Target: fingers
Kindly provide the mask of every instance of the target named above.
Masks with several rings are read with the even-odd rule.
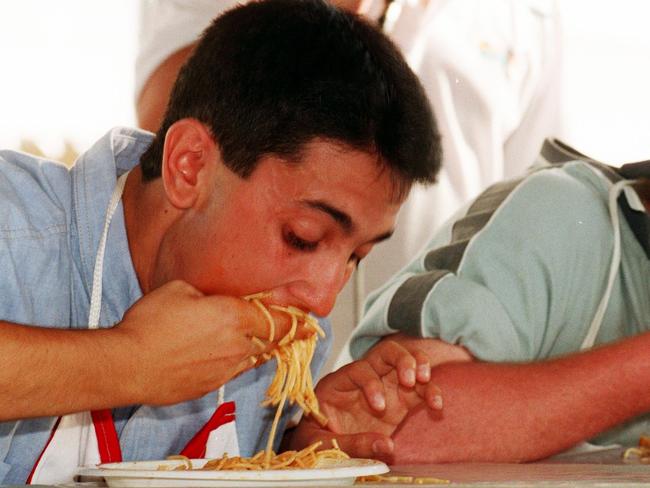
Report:
[[[320,449],[326,449],[335,447],[332,441],[335,439],[340,448],[346,453],[354,458],[372,458],[381,460],[390,463],[395,449],[394,441],[386,434],[370,432],[365,432],[349,434],[337,433],[322,428],[315,422],[303,418],[303,419],[291,437],[291,444],[289,448],[299,450],[319,440],[324,442]]]
[[[236,374],[258,367],[273,357],[273,351],[291,340],[299,340],[315,334],[320,328],[314,318],[310,316],[308,320],[316,323],[315,328],[309,328],[301,311],[294,308],[263,304],[259,299],[253,300],[239,299],[231,297],[222,297],[230,302],[236,322],[231,330],[231,343],[233,351],[238,351],[239,361],[236,367]]]
[[[436,385],[432,383],[428,384],[419,386],[416,390],[418,394],[425,402],[430,409],[437,411],[443,410],[443,399],[442,390]]]
[[[249,337],[256,337],[268,343],[271,350],[287,336],[293,340],[305,339],[318,332],[321,328],[313,317],[303,318],[304,312],[294,307],[286,307],[264,303],[258,299],[248,301],[241,299],[241,327]]]
[[[356,434],[328,434],[331,438],[335,438],[341,449],[353,458],[369,458],[376,459],[390,463],[394,450],[394,441],[389,437],[385,435],[377,433],[358,433]]]
[[[301,310],[290,307],[284,307],[272,305],[270,308],[270,312],[276,324],[276,330],[277,334],[274,340],[279,341],[289,334],[293,340],[300,340],[305,339],[321,332],[321,328],[317,320],[312,316],[308,316]]]
[[[436,384],[431,384],[428,389],[428,393],[426,397],[427,403],[433,410],[443,410],[443,400],[442,391]]]
[[[242,299],[238,299],[239,303],[238,306],[240,317],[239,327],[249,337],[256,337],[266,342],[271,342],[276,343],[291,330],[292,322],[290,315],[271,310],[258,300],[249,301]]]
[[[406,349],[394,342],[386,339],[381,341],[371,349],[364,359],[374,368],[378,375],[383,376],[387,374],[394,369],[397,370],[400,380],[411,384],[403,386],[412,386],[415,382],[415,368],[416,364],[415,360]]]
[[[386,396],[383,383],[373,368],[365,360],[350,364],[348,375],[351,381],[357,388],[361,390],[366,400],[372,409],[380,412],[385,410],[386,406]]]
[[[421,351],[415,349],[412,353],[399,344],[389,339],[384,339],[377,344],[368,354],[365,359],[370,363],[379,376],[383,376],[387,374],[394,368],[397,372],[399,382],[402,386],[409,387],[413,387],[417,382],[426,383],[430,380],[430,366],[428,356]]]
[[[251,369],[259,367],[267,362],[272,356],[268,355],[261,353],[263,354],[253,354],[246,357],[237,363],[235,367],[235,372],[234,376],[236,376]]]
[[[407,336],[402,333],[397,333],[390,336],[391,339],[411,351],[419,350],[427,354],[432,367],[446,362],[457,361],[472,361],[474,359],[471,353],[461,345],[454,344],[450,344],[439,339],[427,338],[419,338]]]
[[[349,391],[360,390],[371,409],[380,412],[384,411],[386,407],[386,396],[383,383],[373,368],[366,361],[360,360],[349,364],[333,373],[329,374],[320,381],[317,388],[318,392],[335,390],[342,391]]]
[[[413,352],[416,362],[416,375],[418,383],[428,383],[431,378],[431,367],[428,355],[423,352],[419,350]]]

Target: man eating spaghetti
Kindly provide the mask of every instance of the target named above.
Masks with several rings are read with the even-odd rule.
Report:
[[[66,482],[79,465],[122,460],[160,459],[179,453],[191,457],[218,456],[225,452],[248,456],[265,446],[274,412],[259,405],[275,371],[275,361],[264,361],[293,325],[286,314],[270,309],[277,329],[271,338],[263,310],[243,297],[263,292],[264,307],[276,304],[326,317],[355,266],[376,244],[391,235],[398,209],[414,182],[432,182],[439,165],[439,141],[428,104],[419,83],[394,46],[374,26],[317,0],[266,0],[229,10],[209,27],[175,84],[163,124],[156,135],[125,128],[112,129],[70,168],[9,151],[0,154],[1,231],[0,326],[0,484]],[[384,351],[386,365],[399,371],[398,381],[412,387],[418,356],[394,349]],[[330,344],[327,339],[319,343],[312,366],[314,373],[322,366]],[[376,387],[364,390],[372,401],[383,402]],[[293,410],[286,410],[277,429],[282,432]],[[372,367],[355,377],[370,379],[378,374]],[[312,332],[300,326],[294,338],[305,338]]]

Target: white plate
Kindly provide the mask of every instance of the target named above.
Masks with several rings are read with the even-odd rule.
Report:
[[[388,465],[378,461],[366,459],[347,459],[343,460],[329,460],[327,465],[310,469],[264,470],[256,471],[203,471],[197,470],[169,471],[175,467],[184,464],[178,460],[128,462],[101,464],[95,468],[81,468],[78,475],[86,477],[103,477],[109,487],[176,487],[180,486],[195,487],[215,487],[236,485],[244,487],[259,486],[268,487],[283,486],[352,485],[357,477],[382,474],[389,471]],[[191,464],[198,469],[206,463],[207,459],[193,459]],[[158,470],[162,465],[169,470]]]

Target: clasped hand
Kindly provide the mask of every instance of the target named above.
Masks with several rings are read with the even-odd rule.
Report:
[[[326,376],[317,384],[316,391],[322,413],[328,418],[328,425],[323,429],[312,418],[304,417],[290,436],[289,447],[297,450],[315,441],[335,438],[342,449],[353,457],[381,459],[390,462],[394,447],[392,436],[410,411],[423,403],[434,415],[439,413],[443,405],[442,394],[439,388],[431,382],[431,367],[429,357],[417,349],[408,350],[396,341],[385,339],[379,343],[361,360],[353,362]]]

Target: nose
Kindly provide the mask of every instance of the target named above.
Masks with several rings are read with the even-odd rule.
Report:
[[[307,270],[306,274],[301,280],[293,282],[290,286],[290,292],[296,300],[300,302],[304,308],[319,316],[324,317],[330,314],[334,306],[337,297],[349,278],[354,268],[353,263],[347,262],[340,264],[335,264],[331,262],[326,262]]]

